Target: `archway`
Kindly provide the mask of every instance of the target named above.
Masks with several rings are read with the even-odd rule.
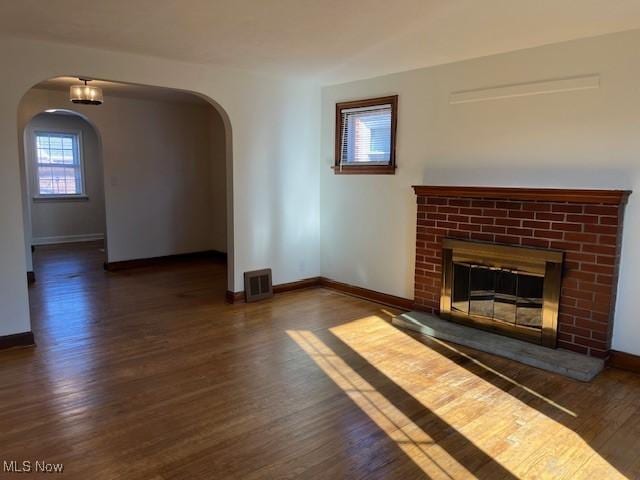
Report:
[[[108,81],[101,81],[97,83],[111,86],[116,85],[122,89],[130,89],[135,92],[144,89],[160,89],[168,95],[188,95],[207,103],[216,113],[223,132],[223,159],[225,170],[224,180],[225,210],[225,248],[227,256],[227,281],[228,289],[232,289],[233,283],[233,260],[234,256],[233,239],[233,215],[232,174],[233,164],[232,160],[231,127],[228,115],[221,106],[211,99],[204,95],[190,91]],[[105,232],[110,233],[109,225],[113,225],[114,217],[123,207],[113,200],[118,198],[118,182],[123,180],[113,170],[114,151],[113,144],[113,128],[104,128],[107,121],[103,116],[104,106],[94,107],[74,106],[73,111],[84,117],[90,123],[99,130],[103,141],[105,172],[104,170],[107,222],[108,226]],[[40,110],[44,107],[48,110],[68,110],[68,98],[45,93],[41,97]],[[110,234],[106,243],[108,250],[108,261],[117,261],[135,259],[135,257],[126,258],[121,252],[122,241],[116,238],[112,241]],[[19,128],[24,121],[20,117],[28,114],[32,116],[38,112],[24,112],[28,92],[20,103],[19,114]],[[40,89],[44,83],[70,77],[57,77],[36,85],[32,89]],[[30,262],[30,248],[26,248],[28,265]],[[107,93],[109,87],[103,87]],[[24,203],[28,205],[27,198]],[[26,238],[27,243],[31,240]],[[107,140],[105,145],[105,135]]]
[[[34,246],[85,242],[91,241],[99,243],[95,248],[103,253],[94,256],[100,264],[106,260],[106,221],[104,191],[104,173],[102,157],[102,142],[100,132],[87,116],[71,109],[47,109],[21,120],[23,142],[20,147],[23,198],[25,203],[24,216],[27,263],[30,272],[29,279],[35,281],[35,268],[33,260]]]

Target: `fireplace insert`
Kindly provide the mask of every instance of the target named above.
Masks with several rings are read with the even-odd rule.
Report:
[[[551,347],[556,345],[558,307],[560,291],[563,253],[558,251],[490,244],[449,239],[444,239],[443,247],[442,289],[440,307],[441,315],[452,320]]]

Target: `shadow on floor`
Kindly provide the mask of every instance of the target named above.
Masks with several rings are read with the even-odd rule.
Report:
[[[433,471],[436,475],[457,478],[456,472],[467,470],[480,479],[516,479],[514,475],[503,467],[462,434],[369,363],[359,354],[332,333],[325,330],[317,331],[292,336],[314,359],[327,373],[399,446],[430,478]]]
[[[640,434],[640,375],[615,369],[607,369],[591,382],[585,383],[534,368],[500,357],[432,338],[392,326],[398,331],[416,340],[481,379],[486,381],[579,435],[603,459],[627,478],[640,478],[640,461],[628,451],[631,444],[637,444]],[[379,316],[390,324],[393,314],[383,308]],[[603,432],[593,426],[607,424]]]

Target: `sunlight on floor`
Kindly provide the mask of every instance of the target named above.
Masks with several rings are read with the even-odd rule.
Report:
[[[578,416],[576,413],[566,408],[545,396],[538,393],[532,389],[522,384],[502,373],[496,370],[471,356],[452,346],[436,338],[432,338],[433,341],[450,350],[460,355],[488,371],[517,387],[521,389],[554,407],[560,410],[564,413],[574,417]]]
[[[287,331],[289,335],[342,390],[427,474],[431,478],[454,478],[446,472],[455,464],[456,471],[464,471],[471,475],[457,461],[441,448],[419,427],[378,392],[343,360],[332,351],[329,347],[310,331]]]
[[[459,441],[466,445],[467,450],[489,459],[483,470],[490,471],[502,470],[503,476],[514,478],[532,478],[554,469],[558,477],[570,478],[582,464],[596,465],[606,478],[624,478],[568,425],[576,426],[589,419],[579,417],[578,413],[451,345],[435,340],[439,348],[430,347],[397,329],[378,316],[371,316],[331,328],[329,332],[287,331],[289,335],[314,361],[417,465],[432,478],[474,478],[462,457],[448,445],[442,446],[442,438],[435,442],[429,434],[408,417],[358,373],[362,367],[351,367],[347,362],[359,357],[411,397],[459,436]],[[458,364],[444,354],[445,349],[464,359],[466,365]],[[580,388],[568,380],[565,389]],[[487,372],[480,377],[474,373],[479,368]],[[351,352],[347,358],[335,352]],[[327,334],[332,336],[325,341],[320,338]],[[334,341],[340,350],[330,348]],[[569,392],[559,391],[559,398]],[[502,389],[509,384],[509,392]],[[380,315],[393,315],[384,311]]]
[[[489,366],[479,360],[457,348],[453,345],[433,337],[429,339],[452,352],[465,358],[476,365],[519,388],[531,395],[545,402],[566,414],[575,417],[579,416],[576,413],[569,409],[564,407],[551,399],[543,395]],[[388,324],[378,317],[369,317],[384,322],[385,326],[387,326],[395,332],[400,333],[397,329],[388,325]],[[389,311],[382,309],[383,313],[393,318],[394,315]],[[424,345],[416,341],[420,345],[424,346]]]

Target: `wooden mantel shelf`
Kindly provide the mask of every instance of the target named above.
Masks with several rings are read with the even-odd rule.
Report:
[[[582,189],[513,188],[499,187],[442,186],[429,186],[417,185],[412,187],[418,196],[462,197],[469,198],[484,198],[513,200],[563,202],[589,204],[599,204],[620,205],[626,203],[628,197],[633,191],[626,190]]]

